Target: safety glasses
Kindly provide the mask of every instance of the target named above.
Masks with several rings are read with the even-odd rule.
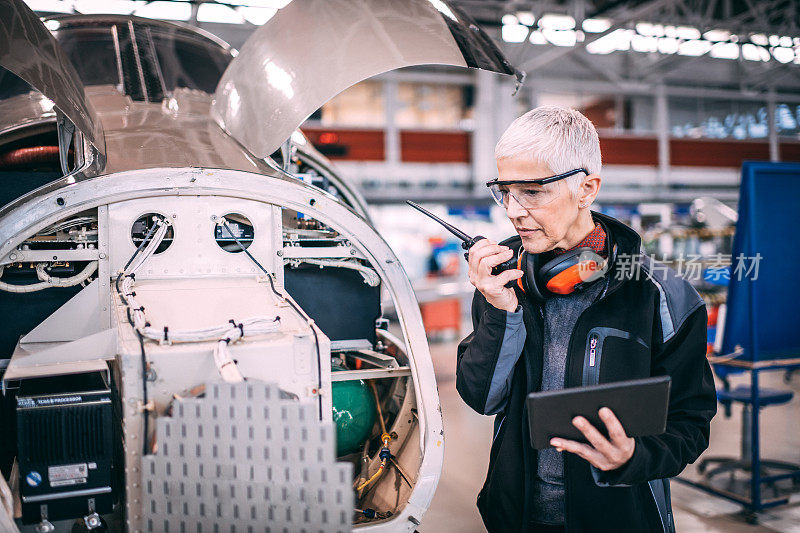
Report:
[[[536,209],[548,204],[560,196],[566,186],[563,179],[579,173],[590,174],[585,168],[578,168],[561,174],[533,180],[503,180],[495,179],[486,183],[496,203],[503,208],[508,208],[509,198],[513,197],[524,209]]]

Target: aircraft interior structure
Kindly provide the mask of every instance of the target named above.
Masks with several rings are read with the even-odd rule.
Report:
[[[0,339],[2,354],[2,441],[0,445],[0,530],[35,531],[105,530],[112,531],[413,531],[432,499],[442,467],[444,437],[436,383],[418,305],[401,264],[372,225],[363,199],[298,130],[304,119],[338,92],[369,76],[406,65],[441,63],[517,75],[486,35],[447,2],[335,1],[294,0],[254,34],[238,53],[216,37],[188,26],[118,15],[38,17],[19,0],[0,0],[0,233],[0,309],[5,318]]]

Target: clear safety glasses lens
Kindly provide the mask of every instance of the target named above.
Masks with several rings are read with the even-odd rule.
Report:
[[[493,183],[489,188],[492,196],[496,203],[503,208],[508,209],[512,196],[520,206],[526,209],[537,209],[552,203],[566,189],[566,185],[563,180],[554,182],[543,185],[532,182],[529,184],[517,184],[505,185],[501,183]]]

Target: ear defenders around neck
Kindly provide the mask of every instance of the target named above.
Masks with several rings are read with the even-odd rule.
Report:
[[[517,281],[519,287],[530,297],[541,303],[553,295],[565,295],[582,290],[589,284],[605,275],[607,261],[592,249],[588,247],[579,247],[565,252],[542,264],[541,254],[531,254],[521,250],[517,262],[517,268],[523,271],[524,275]]]

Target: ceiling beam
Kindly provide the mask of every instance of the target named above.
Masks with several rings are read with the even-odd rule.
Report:
[[[777,64],[759,72],[754,76],[747,76],[748,78],[755,77],[759,79],[753,83],[747,85],[750,89],[759,90],[764,87],[774,87],[777,81],[783,78],[788,74],[792,74],[796,78],[800,79],[800,67],[792,63],[782,63],[772,60]]]
[[[619,13],[618,19],[610,14],[608,16],[615,19],[611,26],[604,32],[588,36],[581,42],[572,47],[559,47],[548,50],[526,62],[519,69],[526,71],[533,71],[571,54],[576,50],[581,49],[594,42],[625,26],[631,22],[641,18],[663,7],[671,2],[671,0],[651,0],[632,9]]]
[[[682,56],[677,53],[668,55],[659,59],[655,62],[651,64],[645,69],[638,72],[638,78],[643,81],[650,81],[662,77],[672,71],[681,67],[693,59],[693,57]]]
[[[613,69],[602,68],[595,63],[585,50],[578,50],[570,57],[584,67],[596,73],[616,85],[621,86],[626,80]]]

